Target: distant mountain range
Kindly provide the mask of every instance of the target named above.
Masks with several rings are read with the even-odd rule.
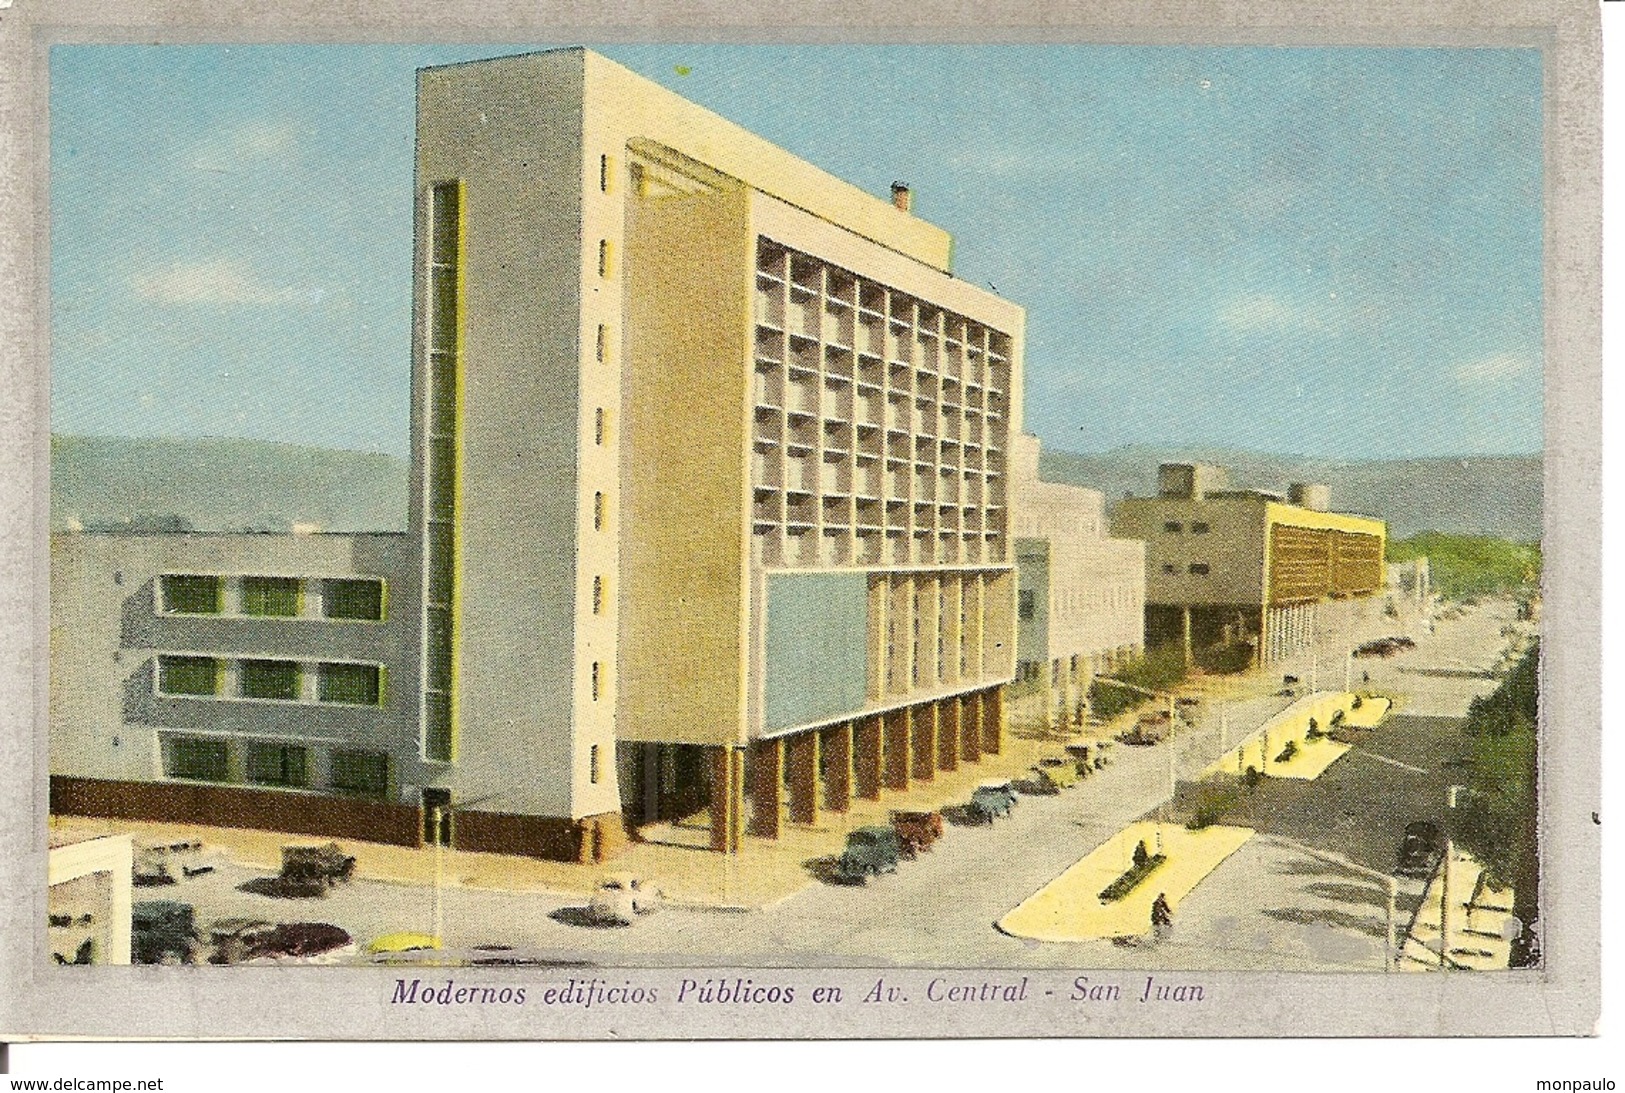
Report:
[[[408,477],[406,460],[390,455],[227,438],[183,439],[56,436],[52,438],[51,519],[52,529],[113,527],[288,531],[297,523],[334,531],[398,531],[406,527]],[[1092,455],[1044,450],[1040,466],[1044,479],[1087,486],[1104,493],[1109,503],[1125,496],[1155,493],[1157,464],[1176,460],[1214,463],[1229,468],[1231,485],[1282,491],[1292,482],[1318,482],[1330,486],[1333,508],[1384,517],[1395,539],[1426,530],[1488,535],[1528,542],[1540,538],[1543,461],[1539,455],[1347,462],[1242,451],[1130,447]]]
[[[1542,456],[1478,456],[1370,461],[1341,461],[1234,450],[1133,447],[1089,455],[1046,450],[1041,453],[1040,475],[1048,480],[1088,486],[1105,494],[1108,504],[1127,496],[1154,495],[1159,462],[1201,462],[1227,467],[1232,488],[1256,488],[1285,493],[1288,485],[1297,481],[1329,485],[1332,508],[1385,518],[1392,538],[1403,538],[1425,530],[1498,537],[1519,541],[1537,541],[1542,533]]]
[[[77,524],[85,528],[128,527],[158,531],[185,525],[204,531],[289,531],[296,523],[333,531],[394,531],[406,528],[408,480],[406,460],[386,454],[320,448],[233,438],[190,439],[52,436],[51,527],[57,531]]]

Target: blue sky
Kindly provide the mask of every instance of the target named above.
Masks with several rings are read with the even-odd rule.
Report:
[[[1120,47],[769,47],[603,46],[605,54],[877,195],[897,178],[915,186],[915,212],[955,233],[957,273],[1028,308],[1026,425],[1050,446],[1089,453],[1128,444],[1221,446],[1341,458],[1536,452],[1541,448],[1542,270],[1541,60],[1536,50]],[[520,48],[55,46],[51,52],[52,431],[112,435],[227,435],[401,453],[408,447],[413,69]]]

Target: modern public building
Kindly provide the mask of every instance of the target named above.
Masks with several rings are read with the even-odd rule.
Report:
[[[1012,692],[1030,689],[1042,693],[1045,722],[1052,726],[1081,722],[1093,677],[1112,672],[1122,661],[1141,652],[1144,645],[1145,543],[1107,537],[1103,495],[1095,490],[1039,480],[1038,438],[1025,434],[1015,438],[1011,462],[1018,588],[1017,684]]]
[[[1200,661],[1205,650],[1251,645],[1255,662],[1269,666],[1312,646],[1318,629],[1341,626],[1343,616],[1360,613],[1384,587],[1385,523],[1379,519],[1329,511],[1329,490],[1323,485],[1294,484],[1286,496],[1256,489],[1229,489],[1223,468],[1191,464],[1161,465],[1157,497],[1124,499],[1114,507],[1113,535],[1147,541],[1146,637],[1148,645],[1182,643],[1188,660]]]
[[[578,860],[601,860],[643,825],[707,810],[715,850],[922,780],[1001,747],[1004,688],[1016,671],[1009,453],[1020,427],[1023,309],[952,276],[950,235],[912,214],[907,186],[873,197],[594,53],[574,48],[428,69],[418,73],[410,530],[397,536],[62,536],[53,542],[52,809],[254,826]]]

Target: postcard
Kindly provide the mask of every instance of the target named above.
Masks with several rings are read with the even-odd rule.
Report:
[[[813,19],[704,32],[563,11],[483,24],[477,6],[269,15],[175,25],[159,6],[18,5],[6,13],[10,271],[24,305],[7,318],[11,635],[6,948],[0,1027],[10,1037],[522,1039],[1326,1034],[1300,1015],[1335,1005],[1340,1035],[1589,1034],[1598,1008],[1598,34],[1594,9],[1556,1],[1461,12],[1243,5],[1224,25],[1180,4],[930,18],[885,34]]]

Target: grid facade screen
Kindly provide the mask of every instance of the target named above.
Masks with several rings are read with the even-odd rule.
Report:
[[[753,552],[759,564],[788,567],[820,565],[998,563],[1006,561],[1006,465],[1011,338],[980,323],[763,238],[757,250],[752,444]]]

